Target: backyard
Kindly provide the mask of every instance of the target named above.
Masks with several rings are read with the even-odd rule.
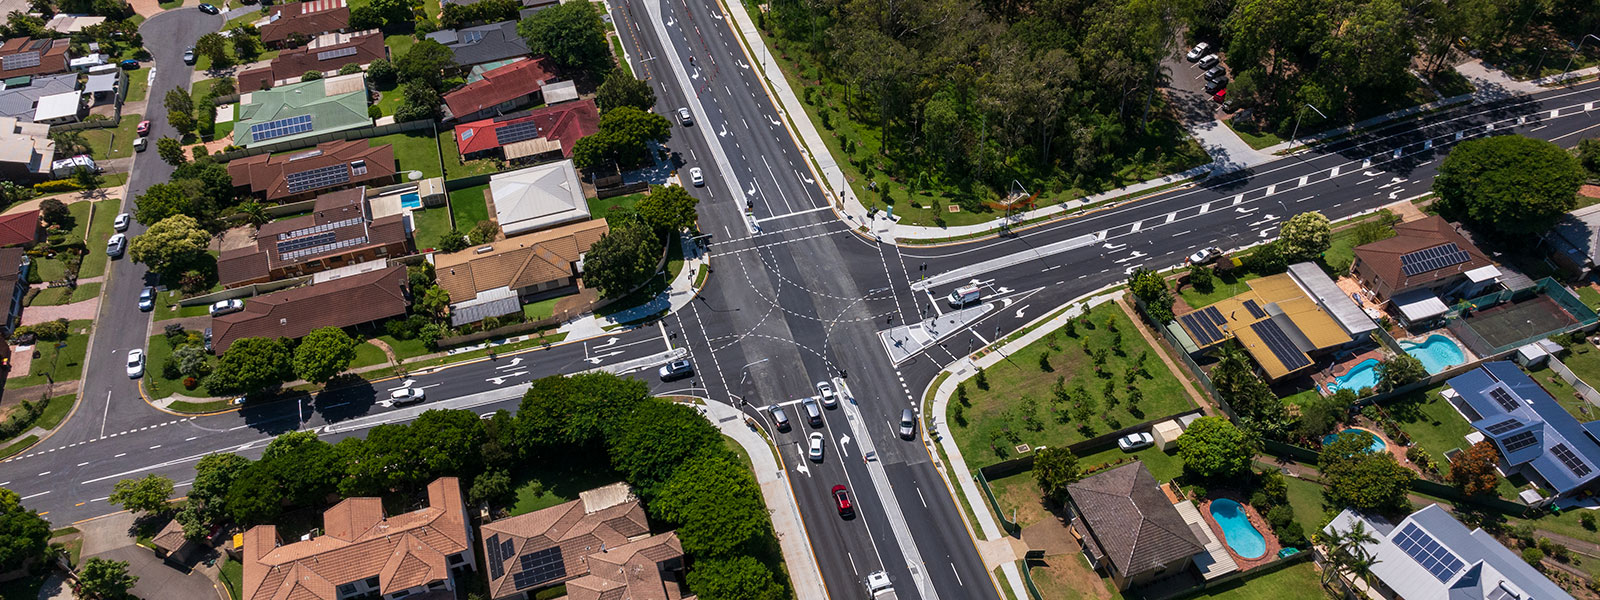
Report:
[[[1178,379],[1170,372],[1118,305],[1111,302],[1091,310],[1072,331],[1056,330],[986,370],[988,389],[981,388],[975,377],[964,382],[971,407],[952,399],[948,416],[954,436],[969,466],[976,468],[1012,457],[1014,446],[1024,443],[1034,446],[1064,446],[1115,429],[1178,413],[1194,407]],[[1130,384],[1144,397],[1136,406],[1129,406]],[[1041,355],[1048,355],[1049,371],[1041,370]],[[1103,364],[1098,366],[1089,352],[1098,353]],[[1146,356],[1142,372],[1137,365],[1140,356]],[[1080,393],[1086,410],[1077,408]],[[1116,325],[1114,330],[1107,328],[1108,320]],[[1065,383],[1056,390],[1058,377]]]
[[[1463,437],[1476,430],[1439,394],[1446,386],[1442,383],[1437,385],[1407,393],[1386,403],[1384,407],[1415,444],[1428,452],[1439,465],[1441,474],[1448,474],[1448,461],[1445,453],[1454,449],[1466,449],[1469,445]]]
[[[439,177],[443,175],[438,146],[434,137],[427,131],[411,131],[372,138],[369,138],[369,145],[375,147],[387,144],[392,144],[403,181],[410,178],[404,172],[413,170],[422,172],[424,178]]]
[[[613,210],[622,209],[632,210],[638,202],[648,196],[647,192],[628,194],[603,199],[591,198],[587,202],[591,218],[607,218]]]
[[[456,190],[450,193],[450,211],[456,228],[464,233],[475,227],[478,223],[490,219],[485,194],[489,186],[485,184]]]
[[[450,212],[445,206],[411,211],[411,214],[415,228],[413,237],[419,250],[426,251],[436,247],[440,239],[452,229],[450,222]]]
[[[1236,580],[1188,597],[1191,600],[1274,600],[1322,598],[1330,597],[1322,587],[1320,578],[1311,561],[1307,560],[1270,573],[1243,580]]]
[[[591,454],[585,455],[575,455],[558,460],[527,461],[523,469],[513,474],[513,483],[515,490],[515,501],[509,509],[511,516],[525,514],[577,499],[581,492],[616,482],[621,479],[610,467],[603,454]]]
[[[490,174],[500,171],[502,166],[496,159],[476,159],[463,162],[452,130],[439,131],[438,144],[442,150],[445,164],[445,170],[447,177],[453,179],[485,174]],[[384,100],[388,100],[391,95],[385,95]]]

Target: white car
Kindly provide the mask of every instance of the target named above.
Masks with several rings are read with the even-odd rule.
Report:
[[[693,167],[689,171],[690,180],[694,186],[699,187],[704,186],[705,183],[702,171],[699,167]]]
[[[214,317],[240,311],[244,308],[244,302],[240,299],[230,299],[216,302],[209,306],[209,314]]]
[[[134,349],[129,352],[126,367],[126,373],[131,378],[140,378],[144,371],[145,359],[143,349]]]
[[[125,235],[121,233],[117,233],[109,238],[106,248],[107,255],[112,258],[120,257],[126,249],[127,244]]]
[[[425,402],[425,390],[417,388],[403,388],[394,390],[390,394],[390,401],[396,406],[417,403]]]
[[[1208,54],[1199,60],[1196,66],[1204,71],[1215,66],[1219,63],[1220,59],[1216,54]]]
[[[1184,56],[1188,61],[1192,62],[1196,61],[1201,57],[1205,55],[1210,48],[1209,44],[1204,42],[1200,42]]]
[[[1214,261],[1219,258],[1222,254],[1221,250],[1216,247],[1208,247],[1199,250],[1187,257],[1187,261],[1192,264],[1206,264]]]
[[[816,383],[816,389],[824,407],[831,409],[837,407],[838,403],[837,394],[833,389],[830,383],[826,381],[821,381]]]
[[[1119,439],[1117,443],[1120,449],[1126,452],[1130,452],[1154,445],[1154,438],[1148,432],[1132,433]]]
[[[821,462],[823,458],[824,437],[821,433],[815,432],[809,435],[809,446],[808,457],[814,462]]]
[[[677,110],[677,115],[681,125],[686,126],[692,125],[693,121],[690,111],[686,107],[682,107]]]
[[[116,216],[113,224],[115,232],[125,232],[129,227],[132,219],[128,213],[121,213]]]

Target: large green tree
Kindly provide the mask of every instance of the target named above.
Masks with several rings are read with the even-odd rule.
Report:
[[[1064,504],[1068,498],[1067,488],[1081,478],[1082,474],[1077,457],[1066,447],[1048,447],[1036,453],[1031,473],[1045,498],[1058,504]]]
[[[140,578],[128,573],[128,562],[110,560],[98,557],[90,557],[77,572],[77,589],[81,597],[96,598],[107,600],[119,600],[130,596],[129,592]]]
[[[1269,385],[1255,374],[1248,356],[1240,347],[1231,342],[1226,344],[1218,351],[1219,361],[1211,372],[1211,378],[1217,390],[1229,404],[1245,426],[1265,436],[1276,435],[1289,430],[1290,418],[1282,400],[1273,393]]]
[[[595,5],[590,3],[572,2],[544,9],[521,21],[516,28],[533,53],[548,56],[561,67],[586,70],[597,74],[607,72],[611,67],[612,56],[611,48],[606,39],[606,28]]]
[[[167,110],[168,123],[181,134],[186,136],[193,133],[195,125],[194,115],[195,105],[192,98],[184,87],[177,87],[167,92],[163,100],[163,105]]]
[[[194,218],[179,213],[156,222],[143,233],[134,237],[129,247],[130,256],[134,261],[145,264],[153,271],[164,274],[178,273],[195,266],[202,256],[210,257],[207,253],[210,236]]]
[[[1140,267],[1130,275],[1128,280],[1129,288],[1133,295],[1144,303],[1146,313],[1157,322],[1164,323],[1169,321],[1174,317],[1171,308],[1173,300],[1171,291],[1164,277],[1159,273],[1153,270]]]
[[[143,478],[135,479],[122,479],[115,483],[112,492],[108,498],[108,502],[131,512],[158,513],[167,509],[175,483],[169,478],[155,474],[150,474]]]
[[[429,82],[421,80],[414,80],[403,83],[400,87],[400,92],[403,98],[402,103],[395,111],[394,116],[396,120],[400,122],[422,120],[433,120],[438,118],[440,114],[440,107],[443,101],[439,91]]]
[[[49,522],[39,516],[37,512],[23,507],[19,493],[0,487],[0,572],[13,570],[28,561],[44,559],[51,530]]]
[[[646,400],[635,404],[632,409],[622,416],[623,421],[609,433],[607,441],[613,467],[644,494],[654,497],[656,489],[673,476],[675,469],[697,454],[701,449],[721,443],[721,434],[690,406],[659,400]]]
[[[455,67],[454,54],[449,48],[435,40],[426,38],[415,43],[409,50],[393,62],[400,82],[405,83],[420,83],[428,86],[436,92],[444,90],[443,70]]]
[[[214,394],[253,393],[261,391],[289,380],[294,375],[290,352],[281,340],[268,338],[243,338],[234,342],[224,351],[216,367],[206,381],[209,390]]]
[[[1381,361],[1376,368],[1379,386],[1383,391],[1391,390],[1426,378],[1430,375],[1420,360],[1408,354],[1401,354]]]
[[[697,597],[706,600],[780,600],[790,597],[770,568],[750,556],[731,557],[696,560],[686,576],[686,582]]]
[[[1331,227],[1328,218],[1318,211],[1312,211],[1295,215],[1283,223],[1279,232],[1281,248],[1287,259],[1293,261],[1306,261],[1315,259],[1331,246]]]
[[[651,228],[642,224],[630,223],[612,229],[592,246],[585,258],[583,276],[586,287],[597,288],[604,297],[618,297],[625,294],[654,274],[663,249],[660,238]]]
[[[1520,135],[1501,135],[1461,142],[1454,147],[1439,167],[1439,173],[1433,183],[1433,189],[1439,196],[1440,212],[1479,225],[1484,232],[1505,236],[1538,235],[1548,230],[1562,214],[1576,207],[1576,193],[1586,177],[1583,169],[1569,152],[1552,143]]]
[[[633,168],[648,162],[651,142],[664,143],[670,136],[671,123],[665,117],[629,106],[622,106],[607,111],[600,119],[597,133],[580,139],[574,146],[574,162],[581,168],[592,168],[614,162],[624,168]]]
[[[596,101],[602,111],[607,111],[618,107],[629,106],[644,111],[649,111],[656,102],[656,96],[649,82],[635,78],[619,69],[611,72],[596,91]]]
[[[212,69],[220,69],[230,66],[231,57],[228,53],[228,41],[220,33],[212,31],[200,36],[194,43],[195,53],[210,58]]]
[[[1370,436],[1363,433],[1344,433],[1325,446],[1319,455],[1318,467],[1323,476],[1325,485],[1324,495],[1330,505],[1379,512],[1389,512],[1403,509],[1409,506],[1406,499],[1410,484],[1416,477],[1416,473],[1399,464],[1389,452],[1372,452]]]
[[[387,424],[373,428],[365,439],[351,438],[341,441],[336,448],[347,476],[338,483],[343,495],[373,495],[396,489],[416,490],[437,477],[446,476],[471,477],[481,470],[482,464],[478,448],[486,440],[480,418],[474,412],[461,410],[429,410],[411,424]]]
[[[177,139],[169,137],[160,137],[156,143],[157,155],[166,163],[173,166],[178,166],[188,161],[188,158],[183,151],[183,147],[181,141]]]
[[[702,446],[697,454],[683,462],[661,465],[672,473],[654,496],[654,513],[664,520],[677,524],[676,530],[686,552],[695,557],[727,557],[751,554],[755,540],[767,539],[770,535],[770,518],[765,512],[759,487],[750,473],[721,447]],[[670,442],[670,437],[660,441]]]
[[[1237,428],[1225,418],[1219,416],[1201,417],[1192,423],[1177,440],[1178,454],[1186,471],[1202,478],[1215,479],[1234,477],[1249,471],[1258,444],[1248,432]]]
[[[534,455],[563,452],[566,447],[589,447],[598,443],[608,427],[616,423],[625,407],[633,405],[648,397],[649,391],[642,381],[621,378],[601,373],[546,377],[534,381],[525,395],[515,415],[514,437],[516,446],[526,453]]]
[[[304,337],[294,351],[293,360],[293,369],[295,374],[302,379],[317,384],[325,383],[349,367],[356,357],[356,349],[358,342],[338,327],[324,327],[315,330]]]
[[[697,220],[696,207],[699,201],[683,187],[676,185],[670,186],[651,186],[651,193],[636,204],[635,209],[640,217],[653,228],[674,232],[693,229]]]

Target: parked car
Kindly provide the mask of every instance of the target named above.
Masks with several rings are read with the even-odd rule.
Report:
[[[1227,89],[1223,89],[1216,92],[1213,96],[1213,101],[1217,103],[1225,105]]]
[[[390,395],[390,399],[393,404],[397,406],[425,402],[425,390],[418,388],[412,388],[408,387],[391,391]]]
[[[195,65],[197,61],[196,53],[194,46],[190,45],[185,51],[182,58],[185,65]]]
[[[845,485],[837,485],[832,488],[832,494],[838,511],[841,517],[849,518],[854,516],[854,509]]]
[[[1201,58],[1197,63],[1197,67],[1204,70],[1207,70],[1219,64],[1220,58],[1214,54],[1209,54]]]
[[[1187,257],[1187,261],[1191,264],[1207,264],[1216,260],[1222,255],[1222,251],[1216,247],[1207,247],[1199,250]]]
[[[115,217],[113,225],[116,232],[124,232],[129,228],[131,221],[131,217],[129,213],[120,213]]]
[[[786,413],[781,406],[773,406],[770,411],[776,427],[779,432],[786,432],[790,430],[790,424]]]
[[[899,427],[899,435],[904,439],[908,440],[913,439],[916,433],[916,418],[915,411],[909,408],[903,410],[902,417]]]
[[[219,9],[215,6],[211,4],[207,3],[201,3],[198,8],[202,12],[208,14],[215,15],[220,13]]]
[[[149,134],[151,123],[149,120],[143,120],[136,126],[136,133],[140,136],[145,136]]]
[[[809,423],[813,427],[822,427],[824,423],[822,416],[821,409],[817,401],[813,396],[803,399],[802,404],[806,413]]]
[[[681,107],[676,111],[681,125],[686,126],[692,125],[693,121],[690,111],[685,107]]]
[[[836,408],[838,403],[837,395],[828,381],[818,381],[815,386],[822,403],[825,408]]]
[[[129,377],[137,379],[141,377],[144,371],[145,359],[143,349],[134,349],[129,352],[126,365],[126,372]]]
[[[155,304],[156,292],[155,288],[146,285],[139,295],[138,304],[139,310],[147,312],[153,310]]]
[[[240,311],[244,308],[244,302],[240,299],[230,299],[216,302],[209,306],[209,314],[214,317]]]
[[[1120,449],[1126,452],[1131,452],[1154,445],[1154,438],[1147,432],[1140,432],[1127,435],[1118,439],[1117,443]]]
[[[209,327],[204,330],[203,340],[204,338],[204,348],[206,352],[213,352],[213,337],[212,328]]]
[[[1225,78],[1224,79],[1220,79],[1208,81],[1204,84],[1205,93],[1215,93],[1224,88],[1228,82]]]
[[[1210,45],[1205,42],[1200,42],[1189,51],[1186,55],[1186,60],[1193,62],[1197,61],[1200,57],[1204,56],[1210,50]]]
[[[133,143],[133,148],[135,152],[142,152],[148,147],[148,138],[144,137],[136,137]]]
[[[1224,78],[1226,75],[1226,71],[1225,67],[1218,65],[1207,70],[1204,74],[1205,79],[1209,81],[1215,81]]]
[[[141,65],[139,60],[134,59],[126,59],[119,62],[120,68],[127,70],[134,70],[139,69]]]
[[[125,235],[121,233],[117,233],[109,238],[106,249],[108,256],[114,259],[120,257],[126,249],[127,244]]]
[[[818,432],[814,432],[809,437],[809,442],[808,457],[815,462],[821,462],[823,459],[824,435]]]
[[[684,378],[693,374],[694,370],[691,362],[687,359],[679,359],[671,362],[659,368],[659,378],[663,381],[670,381]]]
[[[701,168],[695,167],[689,170],[690,179],[692,184],[697,187],[703,186],[705,182]]]

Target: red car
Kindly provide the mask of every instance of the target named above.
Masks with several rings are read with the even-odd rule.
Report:
[[[854,516],[854,510],[853,505],[849,497],[846,486],[842,485],[837,485],[832,488],[832,492],[839,514],[843,517],[848,518]]]
[[[137,126],[136,131],[139,136],[144,136],[148,135],[150,128],[150,120],[142,120]]]
[[[1221,104],[1225,101],[1227,90],[1223,89],[1215,93],[1213,97],[1214,102]]]

